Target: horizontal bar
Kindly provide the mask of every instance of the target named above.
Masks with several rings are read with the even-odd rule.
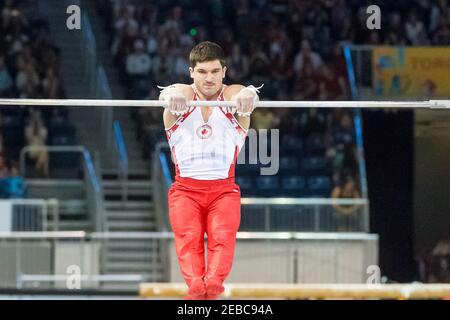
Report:
[[[58,204],[58,199],[2,199],[0,202],[8,202],[12,204],[13,205],[21,205],[25,206],[28,205],[32,206],[37,205],[45,205],[49,206]]]
[[[83,231],[49,231],[47,232],[0,232],[0,239],[62,239],[77,239],[84,240],[89,239],[93,240],[112,239],[154,239],[156,240],[171,239],[175,238],[172,232],[99,232],[87,233]],[[351,232],[266,232],[237,232],[237,240],[377,240],[378,236],[374,234]]]
[[[84,239],[86,236],[86,232],[82,231],[51,231],[47,232],[31,231],[27,231],[23,232],[0,232],[0,239]]]
[[[348,232],[237,232],[237,240],[305,240],[326,241],[330,240],[337,241],[365,241],[372,240],[370,241],[378,240],[378,235],[365,233],[352,232],[346,233]]]
[[[429,100],[427,101],[261,101],[257,102],[256,106],[266,108],[403,108],[408,109],[431,108],[435,109],[450,108],[450,100]],[[45,106],[100,107],[167,107],[167,102],[160,100],[120,100],[86,99],[0,99],[0,105],[9,106],[19,105],[22,106]],[[236,103],[232,101],[188,101],[187,106],[231,107],[235,107]]]
[[[326,232],[322,233],[316,232],[238,232],[236,236],[238,240],[314,240],[377,240],[378,236],[374,234],[360,233],[344,233]],[[175,235],[171,232],[112,232],[110,233],[92,233],[88,236],[92,239],[173,239]]]
[[[118,274],[114,275],[112,274],[110,275],[80,275],[79,277],[81,281],[97,281],[120,282],[137,282],[142,281],[146,278],[141,275],[124,275]],[[19,281],[23,282],[32,281],[45,282],[49,282],[66,281],[73,276],[72,274],[68,275],[55,275],[33,274],[35,275],[27,274],[22,274],[18,276]]]
[[[224,284],[225,290],[222,296],[235,299],[244,298],[262,299],[267,298],[302,299],[334,299],[339,298],[362,299],[440,299],[450,297],[450,284],[421,284],[417,283],[405,284],[281,284],[252,284]],[[187,286],[183,283],[141,283],[139,291],[140,297],[144,298],[163,297],[185,297],[187,294]]]

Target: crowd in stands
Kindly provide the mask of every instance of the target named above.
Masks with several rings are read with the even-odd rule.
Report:
[[[418,279],[416,280],[426,283],[450,283],[450,234],[447,239],[443,239],[437,243],[434,247],[427,247],[423,246],[417,249],[415,257],[418,269]]]
[[[105,19],[107,32],[111,35],[111,50],[127,91],[128,99],[157,99],[159,92],[156,85],[165,85],[176,82],[190,83],[188,54],[193,45],[204,40],[216,41],[223,47],[227,56],[227,77],[225,83],[265,84],[261,94],[262,99],[277,100],[342,100],[351,99],[346,70],[346,64],[341,45],[347,43],[382,45],[450,45],[449,12],[447,0],[378,1],[344,0],[235,0],[231,1],[219,0],[209,1],[187,0],[147,1],[125,0],[97,0],[98,9]],[[306,144],[323,144],[323,153],[331,179],[328,197],[332,194],[338,197],[347,190],[344,181],[354,181],[352,188],[360,191],[353,119],[353,112],[344,109],[331,111],[290,109],[266,110],[258,109],[253,114],[251,128],[282,128],[283,141],[288,141],[292,137],[302,137]],[[145,155],[149,155],[154,142],[165,138],[161,118],[161,110],[146,109],[137,111],[135,117],[139,124],[139,136],[145,148]],[[382,19],[383,27],[379,30],[369,30],[366,26],[367,15],[366,7],[377,3],[382,9]]]
[[[5,0],[0,2],[0,96],[12,98],[64,98],[64,88],[59,74],[60,64],[60,55],[59,50],[52,42],[47,21],[35,14],[36,2],[28,0]],[[41,108],[35,110],[29,107],[23,107],[11,106],[2,108],[0,112],[0,135],[1,139],[0,164],[0,191],[1,197],[24,195],[25,191],[19,192],[22,184],[14,182],[19,180],[18,170],[17,166],[21,149],[25,146],[40,146],[40,151],[31,152],[28,160],[35,169],[35,176],[40,177],[49,177],[49,159],[46,146],[52,143],[51,139],[59,126],[65,127],[68,122],[66,109]]]

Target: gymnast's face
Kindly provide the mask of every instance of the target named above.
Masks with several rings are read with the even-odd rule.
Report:
[[[191,77],[194,81],[196,87],[204,97],[208,99],[212,97],[216,94],[222,89],[223,79],[225,77],[226,67],[222,67],[222,66],[219,60],[211,60],[213,61],[197,62],[194,68],[190,67],[190,73]]]

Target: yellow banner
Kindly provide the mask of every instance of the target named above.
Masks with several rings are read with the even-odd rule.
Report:
[[[377,47],[373,49],[372,61],[373,79],[373,88],[376,95],[387,97],[402,97],[422,99],[437,98],[448,98],[450,95],[450,47],[417,47],[413,48],[391,47]]]

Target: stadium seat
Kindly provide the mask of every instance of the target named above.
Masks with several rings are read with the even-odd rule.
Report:
[[[260,176],[256,178],[256,184],[258,191],[261,195],[271,195],[278,194],[279,192],[279,184],[278,177],[276,176]]]
[[[247,176],[237,176],[236,179],[236,183],[240,186],[241,190],[241,191],[245,191],[250,190],[254,187],[252,178]]]
[[[281,138],[280,153],[283,155],[289,155],[289,154],[301,152],[301,151],[303,147],[303,140],[300,138],[296,136],[290,135],[284,135],[282,139]]]
[[[313,176],[309,177],[307,182],[308,192],[308,196],[312,197],[313,196],[321,197],[330,195],[332,185],[330,177],[326,176]]]
[[[283,156],[280,158],[279,169],[280,167],[280,172],[284,174],[295,174],[298,168],[298,165],[297,158],[293,156]]]
[[[325,151],[324,139],[322,134],[312,134],[306,141],[306,151],[308,155],[312,156],[316,156],[323,155]]]
[[[286,176],[281,178],[281,187],[283,195],[290,196],[292,196],[299,197],[302,191],[305,187],[305,179],[301,176]]]
[[[302,166],[302,171],[307,174],[311,175],[312,174],[321,174],[325,173],[326,169],[326,160],[324,157],[316,156],[312,156],[310,157],[306,157],[301,160]]]

